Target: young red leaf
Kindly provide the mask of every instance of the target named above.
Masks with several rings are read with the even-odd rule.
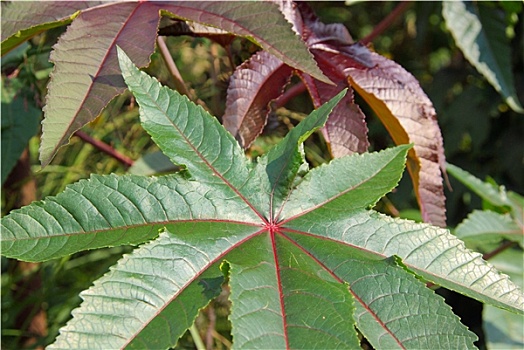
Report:
[[[369,143],[367,136],[368,129],[365,120],[365,116],[357,104],[354,103],[353,91],[351,90],[344,98],[334,109],[325,125],[322,129],[323,136],[328,144],[331,154],[335,157],[339,157],[355,153],[362,153],[368,150]],[[317,80],[306,74],[299,74],[307,87],[314,104],[316,108],[328,101],[339,92],[348,86],[344,83],[340,83],[335,86],[325,84]],[[329,78],[331,74],[327,74]]]
[[[169,11],[176,17],[201,23],[205,25],[214,26],[234,34],[245,37],[258,44],[264,49],[287,64],[298,69],[304,70],[316,78],[327,83],[330,82],[319,69],[308,50],[298,37],[292,34],[290,25],[285,19],[282,14],[274,4],[265,1],[253,2],[193,1],[183,1],[179,2],[170,2],[162,5],[162,9]]]
[[[2,14],[1,21],[2,29],[0,34],[2,43],[1,46],[1,55],[4,55],[17,46],[34,36],[46,30],[68,24],[76,17],[77,11],[82,10],[100,4],[100,1],[68,1],[58,2],[48,1],[42,2],[28,1],[13,3],[2,2]]]
[[[182,19],[201,23],[208,26],[217,27],[230,33],[246,37],[258,44],[291,66],[304,70],[322,81],[329,82],[316,65],[305,45],[292,31],[290,25],[284,18],[275,5],[267,2],[243,2],[183,1],[181,2],[139,2],[109,3],[82,11],[58,42],[51,56],[55,66],[49,88],[40,157],[43,166],[47,165],[60,147],[66,144],[71,134],[96,117],[113,97],[124,91],[125,87],[117,65],[115,46],[119,45],[125,49],[136,64],[140,66],[147,65],[154,46],[157,30],[160,10]]]
[[[436,118],[436,113],[431,102],[413,76],[398,64],[377,54],[373,53],[372,58],[375,65],[372,69],[347,68],[349,82],[366,101],[375,112],[387,129],[396,144],[414,143],[414,147],[409,153],[407,165],[415,190],[424,221],[429,222],[442,227],[446,227],[445,204],[445,198],[443,190],[442,175],[445,170],[445,161],[442,136]]]
[[[236,137],[244,147],[248,147],[262,131],[266,124],[269,111],[269,102],[281,95],[284,87],[291,77],[292,69],[274,56],[266,52],[259,52],[237,68],[231,78],[231,82],[228,88],[226,108],[223,118],[224,127]]]
[[[445,163],[442,137],[436,119],[436,113],[431,102],[413,76],[396,63],[372,52],[361,44],[351,44],[351,38],[343,26],[327,25],[321,23],[308,6],[301,3],[300,8],[305,23],[303,35],[321,68],[335,83],[342,84],[335,76],[347,78],[350,84],[366,101],[376,113],[397,144],[414,143],[414,148],[409,152],[408,167],[424,220],[443,227],[446,225],[444,197],[441,171],[445,170]],[[349,128],[343,129],[326,130],[328,140],[333,138],[333,134],[353,130]],[[349,114],[350,119],[356,115]]]
[[[78,16],[55,46],[50,58],[55,65],[48,88],[43,125],[43,136],[40,148],[40,159],[43,165],[47,165],[60,147],[66,144],[73,133],[95,118],[113,97],[123,92],[126,87],[120,74],[116,53],[116,45],[122,46],[138,66],[146,66],[153,51],[158,21],[158,7],[149,3],[126,2],[124,3],[111,3],[84,11]]]

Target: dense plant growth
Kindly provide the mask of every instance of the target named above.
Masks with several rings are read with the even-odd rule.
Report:
[[[9,152],[1,158],[3,183],[35,129],[39,111],[25,85],[39,80],[33,69],[42,61],[17,66],[20,58],[29,55],[27,40],[43,31],[70,24],[50,53],[54,68],[46,68],[40,77],[52,70],[46,99],[40,159],[46,166],[74,133],[104,151],[137,173],[174,172],[154,178],[142,175],[96,175],[67,187],[62,193],[13,211],[2,219],[2,255],[34,263],[56,258],[69,259],[71,254],[96,248],[139,245],[79,296],[84,300],[51,347],[166,348],[174,346],[189,328],[198,348],[200,335],[193,325],[200,309],[225,295],[230,301],[231,336],[235,347],[305,348],[357,347],[364,341],[376,348],[473,348],[476,338],[430,287],[438,285],[491,305],[483,316],[489,345],[497,344],[500,330],[491,323],[501,312],[523,314],[524,297],[516,285],[483,260],[511,252],[522,258],[522,197],[491,186],[450,165],[451,173],[483,196],[491,211],[474,211],[455,231],[476,254],[445,229],[386,216],[372,209],[383,196],[397,186],[406,162],[422,220],[444,228],[446,224],[442,175],[446,168],[443,145],[435,109],[415,78],[398,64],[373,52],[365,42],[355,43],[343,24],[323,24],[307,3],[277,2],[141,2],[96,4],[88,2],[3,5],[2,54],[9,58],[1,68],[10,75],[2,78],[2,109],[9,116],[5,125]],[[210,108],[185,83],[172,60],[164,39],[156,34],[210,38],[226,48],[228,62],[234,67],[234,48],[240,35],[263,48],[236,67],[229,80],[221,124],[205,110]],[[487,44],[496,39],[505,51],[499,25],[491,26],[482,39],[464,42],[469,33],[455,23],[461,15],[469,24],[492,18],[483,8],[461,3],[442,7],[458,46],[515,111],[522,111],[505,63]],[[128,87],[134,97],[126,115],[135,116],[134,101],[139,105],[140,123],[163,154],[155,153],[136,162],[77,129],[88,123],[100,129],[98,114],[123,108],[129,95],[110,101]],[[316,109],[307,116],[287,113],[298,122],[288,123],[289,131],[275,142],[261,133],[274,131],[274,109],[283,106],[306,89]],[[370,145],[364,100],[399,146],[378,152],[366,153]],[[178,92],[169,89],[135,67],[148,65],[155,41]],[[337,158],[316,168],[312,143],[302,145],[318,129],[323,133],[327,153]],[[505,337],[519,343],[517,328],[523,316],[509,317]],[[218,112],[217,92],[211,92],[208,99]],[[478,44],[487,55],[471,55]],[[25,120],[13,117],[20,111],[27,111]],[[17,204],[4,198],[4,209]],[[41,46],[55,39],[41,36]],[[500,269],[513,277],[514,272],[499,264]],[[386,198],[384,205],[396,211]],[[153,57],[152,71],[159,61]]]

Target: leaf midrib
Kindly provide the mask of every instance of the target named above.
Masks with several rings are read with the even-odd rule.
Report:
[[[215,168],[190,141],[182,131],[169,117],[166,111],[158,104],[156,99],[147,91],[145,93],[156,107],[173,127],[179,134],[186,143],[192,150],[205,164],[215,175],[223,181],[226,186],[233,190],[238,197],[247,204],[250,209],[261,219],[263,224],[269,224],[269,221],[256,209],[252,203]],[[186,100],[183,102],[189,103],[193,103],[185,96],[180,97]],[[169,90],[163,86],[159,88],[169,94]],[[199,106],[195,107],[200,108],[200,112],[207,113]]]
[[[258,223],[220,219],[185,219],[179,220],[176,219],[172,220],[163,220],[151,222],[146,222],[138,224],[134,224],[117,227],[112,227],[105,229],[99,229],[86,231],[84,230],[76,232],[66,232],[65,233],[42,237],[15,237],[12,239],[6,239],[2,236],[2,243],[25,241],[33,241],[46,240],[63,237],[78,237],[79,234],[92,235],[96,235],[104,233],[108,233],[121,230],[126,231],[143,227],[156,226],[164,226],[188,223],[204,223],[206,222],[234,224],[265,228],[265,226]]]
[[[290,217],[279,222],[279,226],[284,225],[319,208],[354,190],[359,187],[371,180],[386,168],[396,157],[391,158],[386,164],[378,169],[368,177],[350,187],[343,191],[335,195],[330,197],[323,201],[317,204]],[[281,213],[284,209],[283,208],[288,201],[289,195],[282,205]],[[303,186],[304,182],[301,183]]]

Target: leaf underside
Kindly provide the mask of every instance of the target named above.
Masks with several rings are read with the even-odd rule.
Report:
[[[2,14],[1,21],[2,29],[0,34],[1,40],[1,55],[3,56],[10,51],[22,43],[34,36],[46,30],[57,27],[69,24],[74,19],[76,11],[82,10],[100,4],[100,1],[82,1],[62,2],[50,1],[42,2],[29,1],[12,3],[2,2]]]
[[[266,52],[259,52],[237,68],[231,77],[227,92],[226,108],[223,118],[223,126],[234,135],[243,147],[248,148],[255,139],[262,131],[267,122],[270,101],[280,96],[284,87],[291,77],[292,69],[274,56]]]
[[[424,221],[442,227],[446,227],[445,204],[445,199],[442,180],[442,174],[445,169],[445,160],[442,137],[436,118],[436,113],[429,98],[425,95],[415,78],[396,63],[372,52],[371,61],[375,64],[374,68],[365,70],[354,68],[348,68],[349,80],[353,88],[362,96],[375,112],[389,132],[396,144],[413,143],[414,145],[408,156],[407,167],[409,171]]]
[[[109,244],[126,244],[128,234],[135,243],[155,238],[122,258],[116,266],[81,295],[84,300],[51,348],[170,348],[193,321],[198,311],[214,297],[222,280],[218,264],[228,261],[232,304],[232,331],[236,347],[356,348],[359,344],[354,326],[377,348],[421,348],[435,345],[440,348],[472,348],[476,337],[466,329],[443,301],[413,275],[515,312],[524,313],[524,297],[518,288],[445,229],[388,217],[369,209],[398,183],[410,145],[405,145],[378,152],[339,158],[308,172],[300,146],[305,138],[325,124],[328,114],[344,96],[344,91],[315,111],[297,126],[277,145],[252,165],[235,140],[212,116],[136,68],[121,50],[119,56],[124,78],[139,104],[142,123],[165,154],[184,170],[176,174],[151,178],[135,176],[96,176],[69,187],[64,195],[33,204],[2,219],[2,252],[24,259],[58,257],[60,249],[69,252],[101,246],[103,237],[114,239]],[[38,231],[38,225],[53,225],[52,230]],[[56,239],[49,233],[56,229],[64,230]],[[71,213],[74,201],[84,210]],[[142,232],[162,230],[159,236]],[[21,228],[26,222],[34,222],[32,227]],[[87,236],[81,245],[74,239]]]

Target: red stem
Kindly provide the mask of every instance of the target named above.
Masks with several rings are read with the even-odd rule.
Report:
[[[517,242],[513,241],[507,241],[492,251],[484,254],[483,257],[484,260],[486,260],[490,259],[496,255],[509,248],[517,244]]]
[[[411,4],[411,1],[402,1],[399,5],[394,8],[392,12],[381,21],[373,30],[374,31],[360,41],[365,45],[371,42],[378,36],[384,32],[387,28],[393,24],[393,22],[403,14]]]
[[[120,153],[110,146],[103,142],[99,140],[92,138],[91,136],[80,130],[77,130],[74,135],[78,137],[84,141],[94,146],[94,147],[116,159],[127,167],[132,166],[134,161],[130,158]]]
[[[303,82],[300,81],[295,85],[291,87],[287,90],[276,100],[275,99],[274,105],[275,109],[278,108],[285,106],[291,99],[297,96],[303,92],[306,91],[306,87]]]

